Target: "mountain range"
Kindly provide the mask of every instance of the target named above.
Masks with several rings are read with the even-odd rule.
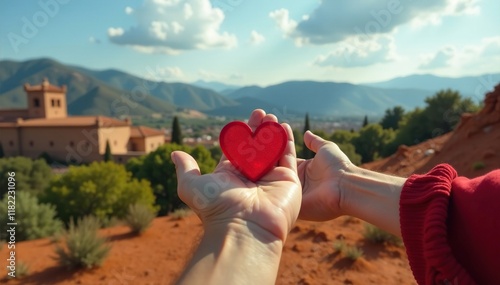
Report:
[[[80,67],[65,65],[51,59],[43,58],[21,62],[6,60],[0,62],[0,108],[24,108],[26,104],[26,97],[22,87],[26,83],[33,85],[41,83],[46,77],[53,85],[67,85],[68,110],[71,115],[104,115],[109,116],[132,115],[149,115],[153,113],[169,114],[180,108],[194,109],[212,115],[246,118],[253,109],[258,108],[273,112],[285,110],[290,114],[303,114],[307,112],[316,116],[348,116],[381,115],[388,108],[399,105],[409,110],[424,104],[424,99],[441,89],[458,87],[467,91],[467,95],[472,96],[481,89],[481,96],[496,83],[500,81],[500,74],[485,75],[477,78],[472,77],[452,79],[429,75],[398,78],[390,81],[361,85],[345,83],[306,81],[291,81],[265,87],[255,86],[241,87],[214,82],[196,82],[192,84],[159,82],[148,80],[113,69],[98,71]]]

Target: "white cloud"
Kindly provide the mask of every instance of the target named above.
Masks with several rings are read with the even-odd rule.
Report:
[[[493,57],[499,59],[500,59],[500,37],[490,37],[492,38],[487,38],[483,39],[479,55],[485,57]]]
[[[155,81],[161,81],[177,79],[181,79],[185,77],[185,75],[181,68],[180,68],[176,66],[168,66],[164,67],[156,66],[154,69],[150,67],[147,68],[147,73],[144,78]]]
[[[291,34],[296,28],[297,26],[297,22],[292,19],[290,19],[289,12],[287,9],[280,9],[275,11],[274,11],[269,14],[269,17],[274,20],[280,29],[287,35]]]
[[[209,81],[222,81],[222,82],[239,80],[244,78],[244,76],[238,73],[224,74],[216,73],[202,69],[198,70],[198,74],[202,80]]]
[[[128,6],[125,8],[125,13],[129,15],[133,13],[134,11],[134,9]]]
[[[452,46],[448,46],[443,48],[437,52],[433,54],[424,55],[423,58],[423,63],[418,67],[421,69],[434,69],[446,67],[450,66],[451,64],[452,59],[455,57],[456,53],[456,49]]]
[[[399,26],[410,23],[417,22],[435,23],[440,21],[441,17],[464,14],[479,14],[479,9],[477,5],[477,0],[430,0],[408,1],[391,0],[385,1],[367,1],[337,0],[322,0],[317,8],[309,14],[298,23],[289,17],[288,10],[282,9],[271,12],[269,16],[274,20],[279,28],[283,31],[285,36],[292,38],[299,44],[309,43],[316,44],[324,44],[340,42],[353,36],[366,36],[385,34],[390,34]]]
[[[315,65],[326,67],[337,67],[344,68],[368,66],[379,63],[390,62],[396,59],[394,39],[389,36],[380,36],[376,37],[373,37],[369,40],[362,40],[358,37],[352,37],[337,44],[335,44],[334,49],[328,54],[318,56],[314,62]]]
[[[434,53],[422,55],[421,57],[423,61],[419,68],[424,69],[432,69],[449,68],[458,69],[463,68],[467,69],[474,68],[479,69],[498,70],[498,62],[500,62],[500,37],[491,37],[482,39],[479,43],[470,45],[460,48],[453,46],[447,46],[440,49]]]
[[[108,28],[108,35],[111,41],[116,44],[132,46],[137,51],[149,53],[164,53],[175,54],[182,51],[198,49],[219,48],[231,48],[237,46],[237,40],[235,36],[226,32],[219,31],[224,18],[224,14],[220,9],[212,7],[209,0],[145,0],[143,5],[133,10],[133,14],[136,18],[137,24],[127,30],[120,28]]]
[[[110,27],[108,30],[108,36],[111,37],[119,37],[123,35],[124,34],[124,30],[122,28],[118,28]]]
[[[265,41],[265,37],[261,34],[254,30],[251,32],[250,39],[250,43],[254,45],[258,45],[264,42]]]

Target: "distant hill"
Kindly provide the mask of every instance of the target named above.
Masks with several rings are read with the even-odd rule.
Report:
[[[364,85],[381,88],[410,88],[427,90],[435,92],[444,89],[451,89],[458,90],[462,95],[473,98],[478,100],[482,100],[486,92],[493,90],[494,86],[500,82],[500,73],[495,74],[487,74],[479,76],[473,76],[457,78],[441,77],[427,74],[423,75],[412,75],[404,77],[399,77],[388,81],[366,84]]]
[[[225,97],[212,90],[182,83],[174,83],[158,82],[144,79],[116,70],[95,71],[79,67],[73,67],[83,73],[98,79],[113,87],[138,93],[138,94],[146,92],[157,98],[168,102],[178,107],[194,109],[200,111],[208,111],[216,108],[228,106],[234,106],[238,104],[232,100]]]
[[[234,90],[241,88],[241,86],[233,85],[231,85],[219,82],[211,81],[198,80],[198,81],[193,82],[190,84],[199,87],[213,90],[220,93],[220,94],[225,95],[224,93],[229,90],[229,91]]]
[[[53,85],[66,85],[68,89],[67,96],[69,113],[73,115],[92,114],[98,114],[110,116],[127,115],[148,115],[154,113],[172,113],[177,107],[206,111],[225,106],[239,105],[235,102],[211,90],[180,83],[170,83],[149,81],[117,70],[94,71],[78,67],[67,66],[51,59],[37,59],[23,62],[9,61],[0,61],[0,108],[24,108],[27,104],[23,84],[28,83],[34,85],[42,83],[43,78],[48,78]]]
[[[411,109],[424,104],[424,98],[432,95],[432,93],[424,90],[410,89],[386,89],[355,85],[346,83],[323,82],[307,81],[292,81],[266,87],[264,88],[256,86],[245,87],[232,92],[226,96],[235,100],[247,97],[260,100],[272,105],[276,106],[280,109],[285,108],[298,111],[303,113],[308,112],[315,115],[320,115],[327,116],[334,115],[346,116],[381,115],[386,109],[396,105],[400,105],[407,109]]]
[[[245,118],[256,108],[261,108],[269,112],[286,110],[290,114],[302,115],[307,112],[315,116],[381,116],[386,109],[399,105],[408,110],[424,105],[424,98],[434,95],[436,91],[450,86],[464,93],[479,90],[482,97],[486,89],[500,81],[500,74],[487,75],[480,77],[466,77],[462,79],[442,78],[430,75],[418,75],[365,85],[357,85],[345,83],[304,81],[291,81],[266,87],[248,86],[232,90],[228,89],[218,92],[214,90],[183,83],[172,83],[151,81],[114,69],[100,71],[65,65],[51,59],[42,58],[20,62],[6,60],[0,62],[0,108],[22,108],[26,106],[26,98],[23,88],[24,83],[39,84],[47,77],[51,83],[57,85],[67,85],[68,107],[70,114],[76,115],[87,114],[98,114],[110,116],[129,115],[148,115],[154,113],[172,113],[178,108],[195,110],[211,115]],[[235,87],[215,82],[202,82],[197,83],[216,89]]]
[[[274,105],[265,101],[256,98],[245,97],[241,98],[237,98],[235,101],[239,104],[236,106],[232,106],[222,107],[206,112],[210,115],[220,116],[235,117],[233,118],[244,117],[250,115],[251,111],[255,109],[262,109],[269,113],[277,114],[281,114],[284,112],[283,108],[278,105]],[[295,116],[298,115],[302,116],[304,113],[299,111],[291,110],[286,109],[286,115],[290,116],[291,115]]]

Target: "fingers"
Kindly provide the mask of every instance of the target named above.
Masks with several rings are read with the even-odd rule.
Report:
[[[262,122],[262,121],[266,115],[265,111],[264,111],[261,109],[255,109],[251,114],[248,121],[248,124],[252,130],[253,132]]]
[[[262,122],[266,122],[270,121],[274,122],[278,122],[278,118],[274,115],[272,114],[268,114],[263,118]]]
[[[260,109],[257,109],[252,112],[248,121],[248,124],[252,130],[253,132],[261,123],[270,121],[274,122],[278,122],[278,118],[275,115],[271,114],[266,114],[264,110]]]
[[[331,142],[329,142],[318,136],[309,131],[307,131],[304,135],[304,141],[307,147],[314,152],[316,152],[317,153],[320,148],[325,145]]]
[[[171,158],[174,163],[176,167],[176,172],[179,183],[190,180],[196,177],[201,175],[199,167],[196,161],[188,154],[184,152],[180,151],[175,151],[171,153]]]
[[[284,154],[280,160],[279,163],[280,166],[286,167],[297,173],[297,163],[295,147],[293,132],[291,128],[288,124],[284,123],[282,125],[284,128],[287,134],[288,139]]]

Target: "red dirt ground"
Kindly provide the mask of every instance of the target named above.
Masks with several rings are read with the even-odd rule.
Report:
[[[25,284],[30,285],[53,284],[152,284],[171,284],[178,275],[201,235],[202,228],[199,220],[194,214],[181,220],[175,220],[169,217],[157,218],[150,229],[140,237],[130,235],[127,227],[121,226],[102,230],[101,233],[109,239],[112,246],[111,252],[102,267],[88,271],[73,272],[58,266],[54,258],[54,245],[49,239],[21,242],[16,245],[16,258],[30,265],[30,275],[22,279],[0,280],[1,284]],[[342,217],[336,220],[324,223],[298,222],[290,234],[284,249],[276,284],[416,284],[410,270],[404,248],[388,245],[378,245],[365,241],[362,235],[364,223],[354,218]],[[487,95],[484,108],[479,114],[463,116],[459,127],[453,132],[412,147],[401,147],[394,156],[362,166],[369,169],[405,176],[415,173],[424,173],[438,163],[447,162],[454,166],[460,175],[471,177],[483,174],[495,168],[500,168],[500,84],[493,92]],[[364,255],[353,263],[334,251],[333,242],[340,238],[350,245],[355,245],[363,249]],[[0,264],[7,260],[7,248],[5,244],[0,252]],[[1,265],[2,276],[6,274],[5,266]],[[477,169],[480,164],[484,165],[482,169]]]
[[[21,242],[16,245],[16,255],[18,259],[28,264],[30,268],[30,275],[21,279],[2,280],[0,283],[36,285],[47,284],[108,284],[112,285],[139,284],[171,284],[179,273],[193,250],[202,232],[201,224],[196,215],[193,214],[181,220],[175,220],[169,217],[157,218],[151,228],[147,230],[143,236],[138,237],[130,235],[127,227],[121,226],[102,230],[101,234],[109,238],[112,248],[110,254],[101,267],[88,271],[73,272],[59,266],[54,259],[54,244],[49,239]],[[385,246],[371,243],[364,240],[362,233],[364,222],[354,218],[343,217],[333,221],[324,223],[298,222],[292,231],[285,246],[276,284],[415,284],[409,267],[404,248],[389,245]],[[353,262],[334,251],[333,244],[336,239],[343,239],[346,244],[359,246],[364,252],[364,256]],[[5,245],[0,253],[0,260],[7,260],[7,249]],[[2,266],[2,275],[5,275],[5,267]]]

